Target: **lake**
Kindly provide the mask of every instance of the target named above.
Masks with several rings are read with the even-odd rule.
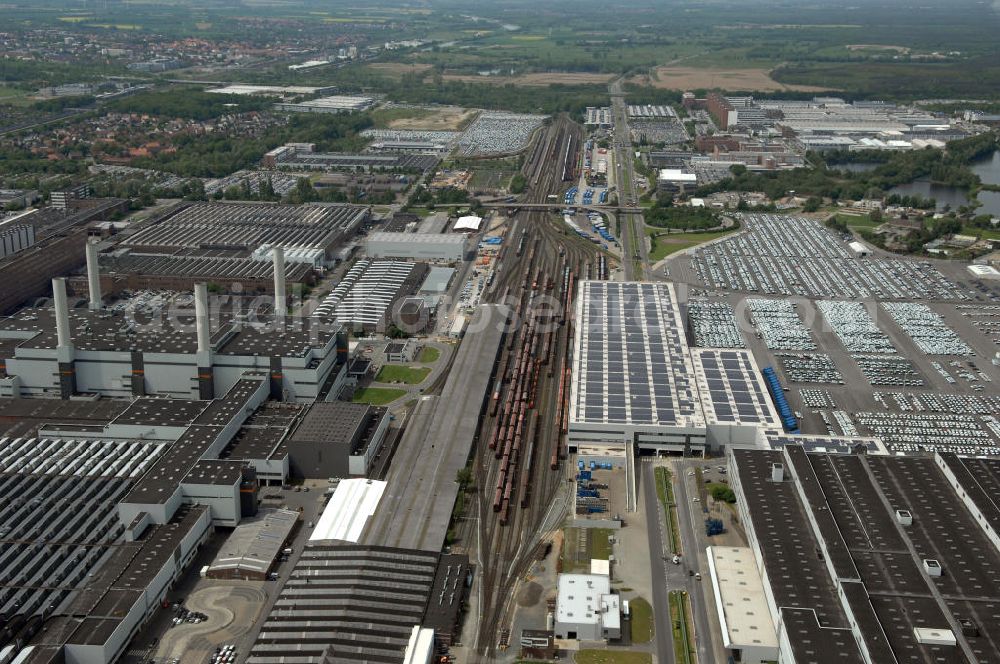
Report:
[[[970,199],[965,190],[953,187],[935,184],[923,179],[897,186],[889,190],[889,194],[915,195],[936,200],[938,210],[942,209],[947,205],[954,210],[961,206],[969,203]],[[979,176],[983,183],[992,184],[1000,184],[1000,151],[996,151],[991,156],[976,161],[970,164],[971,169]],[[983,205],[976,209],[978,214],[990,214],[994,216],[1000,216],[1000,192],[992,192],[984,191],[979,193],[978,199]]]

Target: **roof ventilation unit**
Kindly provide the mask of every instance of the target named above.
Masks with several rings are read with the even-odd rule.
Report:
[[[907,510],[898,509],[895,513],[898,523],[904,526],[910,526],[913,522],[913,518],[911,512]]]
[[[945,628],[922,628],[918,627],[914,629],[914,635],[918,643],[924,645],[951,646],[953,647],[957,645],[957,640],[952,630]]]
[[[943,574],[943,569],[939,561],[932,559],[923,559],[923,565],[928,575],[934,577],[941,577]]]
[[[779,463],[773,463],[771,470],[771,480],[774,482],[782,482],[784,479],[784,468],[783,464]]]

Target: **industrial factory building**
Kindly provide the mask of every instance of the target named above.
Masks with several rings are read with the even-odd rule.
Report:
[[[180,251],[212,250],[218,252],[250,252],[263,245],[318,247],[331,256],[341,242],[355,233],[368,216],[368,208],[341,204],[287,205],[259,203],[195,203],[180,205],[147,223],[121,243],[123,247],[142,252],[169,253]]]
[[[467,556],[326,541],[308,543],[269,613],[247,660],[248,664],[281,664],[290,660],[319,662],[376,661],[388,664],[430,661],[434,644],[446,645],[452,642],[473,577]]]
[[[364,96],[335,95],[297,103],[278,103],[274,106],[278,111],[308,113],[321,113],[330,114],[365,111],[371,108],[378,102],[374,97]]]
[[[389,422],[388,409],[361,404],[334,401],[311,404],[298,426],[288,440],[292,474],[296,477],[316,479],[356,477],[366,475],[385,438]]]
[[[852,450],[846,453],[810,452],[796,444],[777,450],[733,450],[729,456],[729,478],[737,499],[737,510],[750,547],[746,549],[710,548],[709,560],[716,605],[724,636],[725,656],[741,662],[787,661],[794,662],[1000,661],[1000,652],[994,638],[995,608],[1000,600],[1000,521],[990,487],[1000,486],[1000,460],[960,458],[951,452],[919,457],[878,456]]]
[[[673,169],[669,168],[659,170],[657,178],[657,191],[665,193],[682,193],[691,191],[697,187],[698,181],[696,174],[685,172],[681,169]]]
[[[90,231],[89,225],[93,222],[109,219],[114,215],[128,210],[128,201],[119,199],[92,199],[75,203],[66,210],[50,208],[32,211],[17,218],[17,224],[27,224],[34,228],[34,237],[29,245],[0,259],[0,315],[14,310],[28,299],[50,295],[50,282],[52,278],[70,273],[83,265],[85,240]]]
[[[286,288],[315,284],[317,270],[334,264],[346,241],[351,238],[368,218],[369,210],[363,207],[337,204],[320,204],[299,206],[249,203],[183,203],[142,224],[117,245],[102,247],[100,252],[101,288],[108,295],[137,290],[192,290],[196,282],[211,282],[226,292],[251,294],[273,293],[270,263],[275,246],[285,251]],[[85,280],[77,277],[69,280],[72,293],[85,293]]]
[[[400,261],[383,261],[361,260],[350,268],[336,288],[324,299],[312,314],[313,318],[321,320],[332,319],[343,325],[364,331],[384,331],[391,322],[390,318],[398,313],[397,307],[409,295],[415,292],[426,277],[428,269],[425,264]],[[414,233],[411,237],[420,237]]]
[[[760,428],[781,429],[781,422],[759,377],[761,373],[750,352],[740,349],[689,348],[682,316],[672,283],[581,281],[576,306],[577,322],[570,401],[569,442],[571,449],[581,445],[635,445],[640,451],[696,453],[730,447],[758,447]]]
[[[195,315],[162,316],[139,322],[128,311],[102,308],[101,282],[94,244],[86,245],[90,308],[69,310],[65,279],[53,279],[54,308],[26,308],[0,322],[0,396],[55,397],[66,399],[82,394],[122,398],[149,395],[207,399],[229,391],[246,372],[261,371],[270,377],[269,393],[277,400],[313,402],[322,391],[338,393],[346,378],[347,340],[340,324],[317,319],[286,321],[283,313],[287,310],[284,255],[280,249],[273,252],[274,314],[251,324],[229,314],[221,315],[211,303],[205,283],[195,285]]]
[[[279,168],[354,172],[360,169],[370,172],[385,171],[424,171],[435,167],[439,160],[436,155],[376,153],[330,153],[316,152],[314,143],[294,143],[276,148],[266,153],[262,159],[262,165],[267,168]]]
[[[619,595],[612,592],[610,579],[607,574],[559,574],[554,631],[556,639],[588,641],[600,641],[615,640],[621,638],[621,604]]]
[[[282,97],[305,96],[329,94],[336,91],[335,87],[280,86],[245,85],[237,84],[218,88],[209,89],[205,92],[220,94],[248,96],[271,96]]]
[[[426,261],[459,262],[466,259],[473,246],[466,234],[424,234],[377,232],[369,236],[366,243],[366,254],[373,258],[401,258]]]
[[[0,592],[0,611],[5,617],[6,656],[25,658],[17,661],[104,664],[120,659],[134,635],[152,618],[176,581],[189,568],[202,543],[215,526],[235,526],[257,514],[257,481],[252,467],[219,456],[248,417],[271,393],[267,374],[246,374],[221,398],[205,401],[141,397],[116,413],[92,404],[90,414],[103,412],[112,419],[87,423],[57,420],[71,411],[40,404],[54,417],[33,436],[0,440],[0,484],[9,492],[26,492],[34,497],[19,509],[0,512],[0,568],[6,576]]]

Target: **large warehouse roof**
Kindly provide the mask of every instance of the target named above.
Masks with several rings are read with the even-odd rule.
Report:
[[[361,260],[352,267],[333,291],[324,299],[313,313],[314,317],[327,317],[334,316],[341,323],[359,325],[377,325],[383,320],[390,306],[402,293],[403,287],[417,266],[413,263],[398,261],[381,261]],[[409,237],[421,237],[412,233]]]
[[[345,235],[352,232],[366,217],[367,209],[359,206],[323,204],[301,205],[287,205],[252,203],[197,203],[181,207],[161,219],[145,225],[136,233],[123,241],[122,245],[137,249],[165,251],[175,249],[222,249],[251,251],[265,244],[287,246],[328,248]]]
[[[386,482],[359,478],[341,480],[318,521],[309,539],[311,541],[336,540],[357,543],[360,539],[368,520],[375,512],[385,490]]]
[[[571,422],[590,424],[651,425],[668,426],[704,426],[702,411],[692,378],[694,374],[673,285],[662,283],[583,281],[577,303],[577,325],[573,372],[576,378],[571,391]]]
[[[244,518],[225,541],[210,566],[209,572],[215,574],[234,572],[237,577],[243,574],[260,577],[266,573],[277,558],[296,523],[300,515],[297,511],[282,509],[261,509],[256,516]]]
[[[290,662],[381,662],[387,664],[402,663],[413,627],[422,623],[430,598],[440,559],[439,554],[392,548],[345,545],[326,546],[309,543],[303,551],[265,621],[247,660],[247,664],[280,664]]]
[[[808,453],[800,446],[787,446],[781,451],[735,450],[731,458],[733,485],[746,518],[742,520],[767,580],[770,607],[778,607],[771,618],[797,637],[790,642],[796,661],[824,662],[861,661],[860,643],[874,662],[912,661],[922,662],[1000,661],[1000,651],[993,636],[997,606],[1000,601],[1000,557],[992,531],[974,505],[994,510],[993,499],[978,503],[968,492],[982,487],[988,494],[1000,487],[1000,467],[994,461],[960,460],[953,455],[939,455],[935,458]],[[953,645],[925,640],[926,631],[936,631]],[[944,572],[939,576],[931,575],[926,561],[937,560]],[[776,463],[787,469],[775,478],[772,468]]]
[[[760,372],[749,351],[733,349],[713,349],[697,348],[691,350],[694,362],[696,382],[707,424],[749,424],[781,428],[781,423],[759,378]]]
[[[369,235],[368,243],[389,242],[400,242],[409,244],[413,243],[428,244],[437,244],[462,245],[466,242],[466,238],[462,235],[458,234],[436,234],[416,233],[394,232],[374,232]]]
[[[713,590],[724,638],[724,644],[728,649],[745,647],[772,648],[777,655],[778,643],[774,623],[771,617],[762,580],[757,571],[752,548],[743,547],[710,546],[708,560]]]

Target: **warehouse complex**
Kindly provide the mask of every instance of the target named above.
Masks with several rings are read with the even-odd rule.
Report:
[[[422,172],[435,167],[439,160],[435,154],[349,153],[331,153],[317,152],[314,143],[296,143],[283,145],[268,152],[262,157],[262,165],[267,168],[296,169],[338,171],[356,171],[360,169],[370,172],[391,171]]]
[[[64,280],[55,280],[56,309],[28,308],[0,322],[0,355],[3,359],[0,396],[17,397],[72,397],[78,393],[123,398],[150,395],[206,399],[229,391],[247,371],[259,371],[269,375],[269,391],[288,400],[313,401],[328,381],[339,382],[345,378],[347,341],[339,326],[314,320],[298,321],[295,327],[284,328],[267,320],[250,327],[231,317],[213,322],[208,317],[208,296],[203,287],[196,301],[197,314],[179,317],[177,327],[165,320],[137,326],[126,312],[67,309]]]
[[[735,550],[713,547],[710,551],[712,582],[728,655],[745,662],[782,661],[812,662],[989,661],[1000,659],[996,641],[996,607],[1000,601],[1000,552],[995,491],[1000,484],[1000,461],[964,458],[948,453],[917,457],[809,452],[795,444],[776,451],[734,450],[729,457],[730,477],[750,548]],[[738,612],[726,600],[736,593],[750,603]],[[732,586],[738,573],[751,585],[736,592]],[[755,644],[747,635],[752,632],[761,636]]]
[[[197,282],[211,282],[226,291],[249,294],[273,292],[270,263],[274,247],[280,247],[285,253],[286,288],[315,284],[315,269],[334,265],[344,245],[370,216],[369,208],[339,204],[289,205],[246,203],[182,203],[133,229],[116,245],[102,248],[97,258],[101,269],[101,289],[108,295],[144,289],[191,291]],[[70,279],[71,292],[86,293],[87,285],[82,277]]]
[[[352,329],[366,331],[385,330],[395,305],[406,296],[416,292],[425,279],[428,270],[426,265],[400,261],[383,261],[359,260],[348,271],[334,290],[326,296],[312,314],[314,320],[332,319]]]
[[[282,102],[276,104],[275,108],[280,111],[308,113],[324,113],[329,114],[364,111],[373,107],[377,101],[374,97],[345,95],[336,95],[317,98],[312,100],[294,103]]]
[[[444,234],[375,232],[368,237],[366,245],[366,254],[373,258],[404,258],[427,261],[458,262],[466,259],[473,248],[468,236],[463,234]]]
[[[634,444],[641,452],[703,452],[732,445],[757,446],[758,428],[781,427],[753,356],[747,350],[689,348],[684,323],[673,284],[664,283],[582,281],[576,311],[577,326],[573,360],[573,382],[570,393],[569,439],[571,448],[583,444]]]

